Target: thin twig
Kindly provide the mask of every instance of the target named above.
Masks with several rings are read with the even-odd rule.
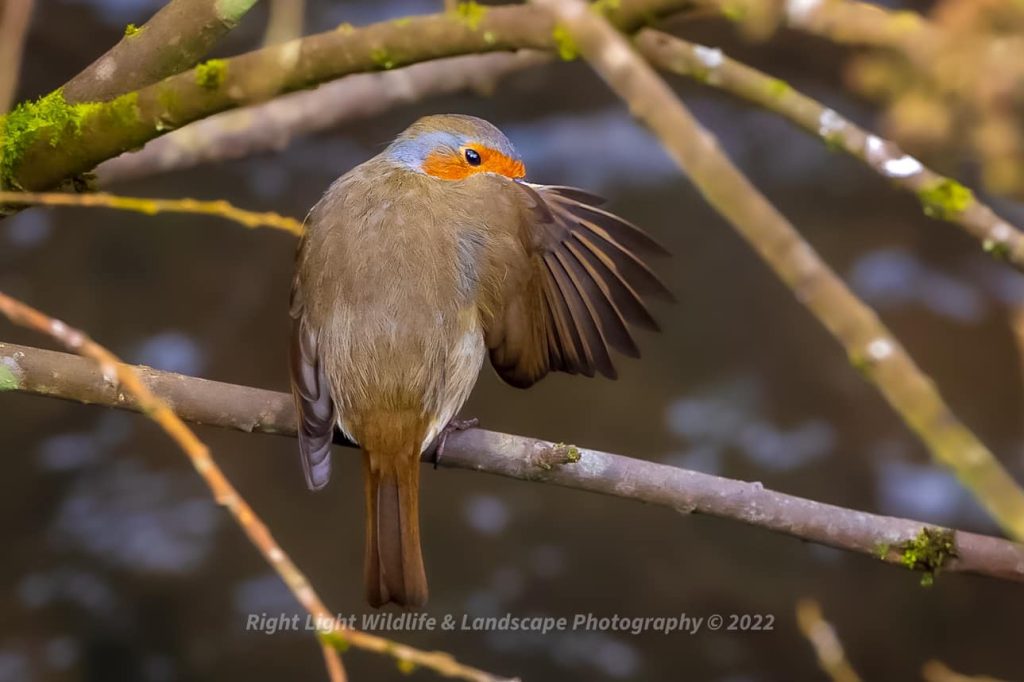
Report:
[[[905,153],[894,143],[874,135],[780,80],[725,56],[721,50],[694,44],[652,29],[644,29],[637,34],[635,43],[640,52],[652,63],[660,68],[693,78],[753,102],[792,121],[833,148],[840,149],[863,162],[893,183],[917,196],[929,216],[954,223],[979,240],[986,251],[998,258],[1004,258],[1020,270],[1024,270],[1024,233],[999,216],[963,185],[926,167],[917,159]]]
[[[573,488],[661,506],[684,513],[699,513],[734,520],[800,539],[871,557],[893,565],[917,570],[972,573],[1020,583],[1024,581],[1024,546],[1001,539],[949,529],[936,529],[918,521],[876,515],[775,492],[758,484],[718,477],[603,452],[502,433],[473,429],[450,434],[440,465]],[[143,367],[134,367],[144,382],[186,421],[247,432],[294,437],[297,431],[293,398],[289,394],[207,380]],[[139,411],[138,402],[106,382],[91,362],[67,354],[0,342],[0,388],[90,404]],[[953,548],[931,564],[916,560],[921,539],[948,536]]]
[[[551,9],[573,37],[582,54],[629,107],[630,111],[658,137],[668,152],[712,206],[732,224],[802,302],[844,347],[853,365],[882,392],[886,399],[941,463],[949,467],[1011,537],[1024,539],[1024,493],[1000,462],[946,404],[932,381],[918,366],[872,310],[852,293],[781,213],[763,196],[721,150],[716,138],[702,126],[646,62],[633,49],[625,37],[579,0],[534,0]]]
[[[0,311],[13,322],[51,336],[72,351],[98,363],[100,379],[107,387],[129,395],[137,409],[151,418],[175,441],[207,484],[217,502],[228,510],[253,544],[283,580],[297,600],[314,619],[324,648],[329,670],[337,682],[337,670],[342,667],[337,650],[348,645],[388,656],[402,664],[420,666],[444,675],[474,682],[495,682],[502,679],[485,672],[463,665],[446,653],[422,651],[381,637],[345,627],[326,607],[308,580],[276,541],[268,528],[233,486],[213,460],[207,447],[184,423],[166,402],[155,394],[132,366],[121,363],[117,357],[90,339],[86,334],[40,312],[0,292]],[[14,372],[5,362],[0,368],[0,379]]]
[[[801,631],[814,648],[821,668],[833,682],[860,682],[861,679],[846,658],[842,645],[832,625],[825,620],[819,603],[810,599],[803,599],[798,602],[796,609],[797,622]]]
[[[13,101],[21,67],[24,44],[32,11],[34,0],[8,0],[0,3],[0,115],[6,113]]]
[[[143,25],[126,27],[125,34],[117,44],[67,83],[61,90],[67,102],[105,101],[151,84],[195,65],[223,35],[232,30],[257,0],[240,0],[229,2],[221,0],[171,0]]]
[[[182,213],[218,216],[250,228],[268,227],[285,231],[297,236],[301,235],[303,230],[302,223],[296,219],[271,212],[254,212],[238,208],[224,200],[166,199],[130,197],[102,193],[82,194],[58,193],[28,193],[0,191],[0,208],[5,204],[22,204],[56,206],[101,207],[136,212],[148,215],[163,213]]]
[[[512,54],[502,53],[453,57],[374,74],[355,74],[324,85],[316,89],[283,95],[268,102],[225,112],[201,120],[149,142],[142,150],[126,153],[100,164],[96,170],[97,182],[102,186],[139,177],[285,149],[295,136],[325,131],[356,120],[368,118],[401,105],[409,104],[428,97],[471,89],[479,93],[490,93],[500,79],[530,67],[550,63],[551,54],[525,50]]]
[[[1004,682],[997,678],[985,675],[965,675],[952,670],[943,663],[937,660],[930,660],[922,667],[922,676],[925,682]]]

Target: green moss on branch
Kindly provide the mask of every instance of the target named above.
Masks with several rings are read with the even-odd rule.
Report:
[[[579,51],[569,31],[563,25],[556,25],[552,33],[552,37],[554,41],[559,57],[565,61],[573,61],[579,57]]]
[[[943,178],[922,188],[918,193],[918,197],[922,204],[924,211],[928,216],[949,221],[962,213],[974,203],[974,196],[972,191],[957,181],[947,178]]]
[[[195,70],[196,78],[196,83],[201,87],[208,90],[217,90],[224,84],[228,68],[226,60],[216,59],[211,59],[197,66]]]
[[[5,116],[0,119],[0,190],[22,189],[17,177],[24,155],[35,144],[45,144],[52,148],[60,147],[63,154],[71,153],[75,143],[81,140],[84,128],[94,119],[104,117],[113,125],[128,125],[138,122],[137,93],[130,93],[109,102],[92,102],[69,104],[65,99],[62,90],[58,89],[34,101],[23,102]]]
[[[0,392],[7,391],[17,390],[20,386],[18,379],[7,365],[0,364]]]
[[[921,579],[922,586],[932,586],[935,576],[949,560],[958,557],[954,532],[948,529],[924,527],[917,536],[896,546],[902,564],[912,570],[924,572]]]
[[[459,22],[464,24],[472,30],[478,29],[488,9],[474,0],[468,0],[457,3],[454,14],[456,18]]]

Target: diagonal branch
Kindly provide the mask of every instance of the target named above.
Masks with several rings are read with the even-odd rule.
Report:
[[[267,527],[218,467],[205,444],[189,429],[166,401],[154,392],[137,368],[122,363],[110,352],[90,339],[86,334],[44,314],[0,292],[0,312],[16,323],[49,335],[84,358],[63,354],[54,354],[77,361],[80,370],[88,371],[104,388],[117,392],[121,400],[130,400],[136,409],[153,419],[182,450],[208,486],[216,501],[228,510],[253,544],[282,579],[297,600],[314,619],[326,663],[332,682],[344,682],[345,676],[338,652],[349,645],[391,657],[403,665],[422,666],[443,675],[473,682],[503,682],[503,678],[463,665],[444,652],[427,652],[361,631],[346,627],[329,611],[305,576],[279,545]],[[10,381],[20,373],[16,358],[14,364],[5,360],[0,365],[0,390],[11,388]],[[49,381],[55,380],[60,374],[50,374]]]
[[[748,180],[720,149],[716,138],[702,126],[646,62],[632,48],[626,38],[579,0],[534,0],[552,10],[565,25],[585,57],[610,86],[629,106],[631,112],[659,138],[667,151],[712,206],[731,223],[802,302],[844,347],[852,363],[872,382],[939,461],[951,469],[995,520],[1015,539],[1024,539],[1024,493],[1000,462],[946,404],[932,381],[919,367],[872,310],[851,292],[783,215]]]
[[[782,81],[727,57],[720,50],[694,44],[652,29],[645,29],[636,34],[636,48],[657,67],[696,79],[753,102],[788,119],[832,147],[840,149],[863,162],[893,183],[917,196],[929,216],[952,222],[980,241],[987,252],[1010,262],[1018,269],[1024,270],[1024,234],[975,197],[971,191],[955,180],[941,175],[926,167],[914,157],[904,153],[896,144],[874,135]]]
[[[223,35],[233,29],[257,0],[171,0],[140,28],[130,24],[123,38],[112,48],[62,87],[66,102],[106,101],[151,84],[195,65]]]
[[[866,513],[772,491],[758,484],[723,478],[608,453],[490,431],[475,429],[450,434],[440,466],[489,473],[529,481],[549,483],[657,505],[685,513],[699,513],[730,519],[819,544],[872,557],[897,566],[919,570],[973,573],[1015,582],[1024,582],[1024,546],[1006,540],[960,531],[933,528],[921,522]],[[186,421],[254,433],[296,436],[294,401],[289,394],[201,379],[144,367],[133,367],[144,383]],[[94,364],[72,355],[0,342],[0,389],[135,411],[142,410],[136,399],[107,382]],[[923,539],[947,537],[955,548],[939,561],[917,561]]]

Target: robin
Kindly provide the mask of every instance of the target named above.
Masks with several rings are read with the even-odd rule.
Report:
[[[292,389],[299,416],[299,450],[308,487],[316,490],[327,484],[331,472],[330,449],[334,426],[362,448],[366,509],[365,586],[369,604],[420,607],[427,601],[427,586],[420,546],[418,511],[419,459],[435,439],[442,444],[447,428],[471,392],[486,356],[505,382],[526,389],[552,371],[616,378],[609,348],[639,357],[628,325],[657,329],[642,297],[669,293],[640,257],[665,251],[639,228],[598,207],[603,200],[579,189],[526,183],[524,164],[508,139],[488,121],[465,115],[437,115],[420,118],[382,152],[339,178],[310,212],[298,252],[290,309],[293,322],[290,359]]]

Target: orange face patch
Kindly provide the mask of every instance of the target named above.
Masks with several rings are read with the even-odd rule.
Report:
[[[469,143],[454,153],[448,150],[441,150],[433,152],[427,157],[422,166],[424,172],[434,177],[449,180],[461,180],[478,173],[495,173],[514,179],[525,177],[525,167],[522,162],[511,158],[499,151],[479,144]],[[475,151],[481,160],[477,165],[470,164],[466,157],[467,150]]]

